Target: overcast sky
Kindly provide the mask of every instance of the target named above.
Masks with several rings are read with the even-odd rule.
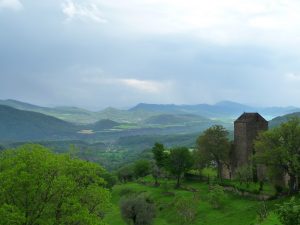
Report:
[[[45,106],[64,105],[71,105],[94,109],[101,109],[108,106],[119,107],[128,107],[140,102],[156,103],[194,104],[199,103],[213,103],[223,100],[228,100],[255,105],[291,105],[300,106],[300,0],[137,0],[0,0],[0,99],[16,99]]]

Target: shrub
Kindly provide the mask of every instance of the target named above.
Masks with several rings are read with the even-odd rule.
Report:
[[[132,196],[125,198],[122,199],[120,204],[121,214],[124,220],[127,224],[140,225],[151,225],[155,216],[155,207],[153,203],[147,196],[143,195],[139,195],[137,196]]]
[[[131,188],[126,187],[122,188],[119,192],[119,194],[122,198],[122,196],[128,196],[136,193],[135,190],[134,190]]]
[[[299,225],[300,223],[300,204],[296,202],[295,198],[294,197],[288,202],[286,202],[281,205],[278,205],[278,208],[276,212],[279,217],[280,220],[283,225]]]
[[[197,214],[198,202],[199,201],[189,199],[187,198],[177,198],[175,202],[175,206],[177,213],[182,221],[181,220],[181,224],[191,224],[195,219]]]
[[[218,209],[222,208],[225,202],[227,196],[226,195],[222,186],[218,185],[214,185],[216,186],[212,186],[209,192],[208,197],[209,202],[214,209]]]
[[[144,177],[150,174],[150,162],[147,160],[139,160],[134,163],[134,174],[136,178]]]

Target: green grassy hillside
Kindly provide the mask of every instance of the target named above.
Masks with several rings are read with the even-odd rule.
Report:
[[[270,201],[266,203],[271,212],[269,216],[264,222],[260,223],[257,222],[257,212],[262,206],[262,202],[253,199],[241,197],[230,193],[226,193],[226,199],[224,203],[224,207],[220,209],[215,209],[209,204],[208,197],[209,189],[208,184],[196,182],[185,182],[182,189],[173,189],[174,184],[169,181],[159,187],[155,187],[151,184],[131,183],[121,184],[114,187],[113,192],[113,210],[107,215],[106,220],[110,225],[126,225],[120,216],[119,203],[125,190],[128,192],[145,193],[154,201],[156,208],[156,217],[153,225],[183,225],[181,218],[178,214],[175,204],[177,198],[185,198],[190,199],[191,204],[196,203],[196,207],[197,211],[196,218],[190,225],[252,225],[256,224],[265,225],[280,225],[280,224],[277,218],[272,212],[274,205],[279,201]],[[166,193],[166,184],[168,188]],[[194,201],[196,197],[198,200]]]

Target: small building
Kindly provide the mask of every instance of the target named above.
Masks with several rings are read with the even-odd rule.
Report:
[[[234,178],[235,177],[235,173],[237,169],[243,166],[247,166],[251,161],[251,159],[255,153],[254,146],[254,140],[258,137],[259,132],[263,131],[268,130],[268,121],[263,118],[259,113],[243,113],[234,123],[234,146],[231,158],[231,172]],[[257,181],[257,178],[263,177],[264,172],[264,168],[262,166],[258,166],[258,168],[254,168],[253,173],[253,179]]]

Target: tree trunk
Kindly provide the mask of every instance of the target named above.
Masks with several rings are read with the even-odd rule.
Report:
[[[290,173],[289,177],[290,175],[289,186],[289,190],[290,194],[292,194],[297,193],[298,189],[297,185],[296,184],[296,177],[293,173],[292,176]]]

